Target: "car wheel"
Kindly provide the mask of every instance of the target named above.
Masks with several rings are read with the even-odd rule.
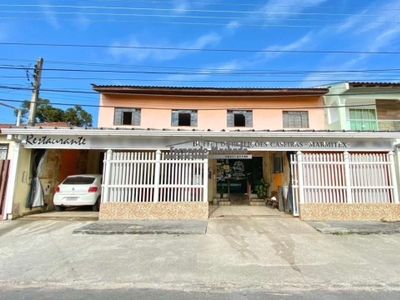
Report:
[[[60,205],[55,205],[55,207],[54,207],[56,211],[64,211],[65,209],[65,207]]]
[[[92,207],[93,211],[99,211],[100,206],[101,198],[99,197],[96,202]]]

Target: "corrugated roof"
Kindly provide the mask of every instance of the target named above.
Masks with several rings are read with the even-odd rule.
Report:
[[[93,89],[101,93],[116,93],[147,94],[152,95],[156,94],[167,95],[205,95],[210,96],[227,95],[236,96],[234,95],[257,96],[278,94],[280,95],[301,94],[322,95],[328,92],[328,88],[265,88],[243,87],[189,87],[167,86],[149,86],[127,85],[100,85],[92,84]]]
[[[274,130],[266,129],[223,129],[219,130],[203,129],[175,128],[148,128],[126,127],[88,127],[84,128],[80,127],[73,127],[67,126],[72,130],[91,130],[100,131],[104,130],[119,131],[152,131],[175,132],[211,132],[215,133],[222,132],[256,132],[260,133],[265,132],[304,132],[302,133],[311,132],[333,132],[331,133],[338,132],[348,133],[363,132],[365,133],[370,132],[400,132],[400,130],[372,130],[368,131],[352,130],[341,130],[319,129],[272,129]],[[28,130],[31,129],[44,129],[42,130],[51,129],[65,129],[65,127],[61,127],[41,126],[30,127],[25,125],[18,127],[14,125],[6,127],[8,128],[15,128]]]
[[[281,88],[283,87],[277,88],[268,88],[246,87],[190,87],[168,86],[152,86],[130,85],[100,85],[92,84],[93,88],[123,88],[146,89],[163,89],[186,90],[190,90],[194,89],[197,90],[322,90],[326,89],[324,88],[295,88],[289,87]]]
[[[348,82],[348,84],[352,87],[400,87],[400,82]]]

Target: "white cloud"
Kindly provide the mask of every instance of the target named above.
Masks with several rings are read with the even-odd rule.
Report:
[[[374,5],[346,19],[343,23],[339,25],[339,29],[330,36],[331,39],[339,38],[342,40],[340,45],[346,45],[348,50],[356,49],[355,51],[371,52],[386,51],[384,50],[393,51],[393,47],[398,47],[398,42],[400,38],[400,24],[392,22],[397,18],[398,11],[389,8],[397,7],[398,0],[388,2],[381,6]],[[341,75],[329,73],[324,75],[317,71],[327,70],[344,71],[362,69],[368,69],[369,63],[373,61],[377,56],[372,54],[364,53],[355,54],[351,57],[335,54],[328,55],[320,64],[314,73],[309,74],[302,82],[300,86],[310,86],[310,84],[323,84],[335,77],[335,81],[360,80],[367,80],[372,77],[372,80],[376,80],[377,73],[354,73]],[[394,26],[388,25],[391,21]]]
[[[235,32],[241,25],[238,21],[232,21],[226,25],[226,30],[231,34]]]
[[[190,9],[190,5],[188,1],[186,0],[174,0],[173,5],[174,12],[178,14],[182,14],[186,13],[187,10]]]
[[[194,41],[171,45],[167,43],[163,43],[156,46],[152,43],[150,48],[146,48],[146,43],[140,42],[136,37],[132,37],[126,42],[116,42],[111,45],[112,47],[108,51],[114,58],[119,60],[140,61],[148,60],[159,61],[163,61],[172,60],[180,56],[195,52],[197,51],[170,50],[158,49],[156,48],[183,48],[198,49],[199,51],[209,45],[215,45],[219,43],[221,39],[221,36],[215,33],[210,33],[201,36]],[[129,48],[117,48],[121,46],[125,46]]]
[[[314,37],[314,32],[311,31],[306,34],[302,37],[286,45],[275,45],[267,47],[264,50],[267,52],[257,54],[258,59],[257,62],[258,63],[264,62],[278,57],[286,54],[285,52],[293,51],[302,49],[303,48],[308,44],[310,44],[314,46],[316,46],[315,39],[313,39]],[[274,51],[280,51],[278,52],[272,52]],[[308,50],[312,48],[307,48]],[[270,52],[267,51],[272,51]]]
[[[266,18],[266,22],[275,22],[288,16],[296,14],[301,12],[305,10],[310,7],[318,6],[328,0],[269,0],[267,4],[261,8],[260,12],[264,12]]]
[[[186,81],[192,79],[196,81],[197,80],[209,78],[208,77],[213,74],[229,74],[240,70],[245,71],[246,68],[250,68],[254,67],[285,54],[286,53],[277,52],[275,53],[262,53],[254,54],[249,57],[242,59],[235,59],[230,61],[219,63],[215,65],[208,65],[199,70],[195,75],[191,75],[190,77],[182,75],[173,75],[163,78],[169,80],[182,81]],[[302,48],[309,43],[316,44],[313,40],[314,35],[313,32],[310,32],[305,35],[299,39],[292,42],[286,45],[277,45],[269,46],[263,50],[284,50],[282,51],[298,50]]]
[[[60,27],[55,11],[53,11],[50,7],[48,3],[43,3],[42,1],[42,5],[41,8],[42,12],[46,18],[46,19],[54,28],[59,29]]]
[[[84,12],[79,12],[77,13],[77,17],[75,23],[79,30],[85,30],[89,27],[91,22],[90,20]]]
[[[5,42],[8,38],[10,36],[9,32],[9,28],[7,27],[10,27],[5,24],[7,23],[2,23],[4,22],[0,23],[0,42]]]

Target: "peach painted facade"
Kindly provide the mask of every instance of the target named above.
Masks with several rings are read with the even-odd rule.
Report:
[[[209,129],[213,130],[232,129],[236,127],[227,127],[227,110],[252,110],[253,114],[253,127],[247,127],[244,129],[253,129],[258,130],[267,129],[274,130],[283,129],[283,111],[309,111],[309,129],[325,129],[325,119],[323,105],[323,98],[319,95],[304,96],[292,95],[283,96],[279,95],[275,96],[238,97],[232,96],[214,97],[216,96],[179,96],[125,95],[101,94],[100,105],[98,120],[98,127],[124,127],[124,125],[114,125],[114,107],[141,109],[141,124],[136,126],[128,125],[125,127],[151,128],[164,129],[179,128],[171,125],[171,110],[182,110],[189,109],[198,111],[198,126],[194,127],[185,127],[201,130],[205,130]]]

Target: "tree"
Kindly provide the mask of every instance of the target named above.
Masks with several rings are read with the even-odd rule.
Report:
[[[48,99],[39,98],[37,103],[36,118],[36,122],[44,123],[47,122],[65,122],[71,125],[76,126],[92,126],[92,115],[83,109],[80,105],[76,105],[72,108],[69,108],[65,111],[61,109],[53,107]],[[30,106],[30,101],[26,100],[21,104],[21,119],[25,122],[28,118]]]

